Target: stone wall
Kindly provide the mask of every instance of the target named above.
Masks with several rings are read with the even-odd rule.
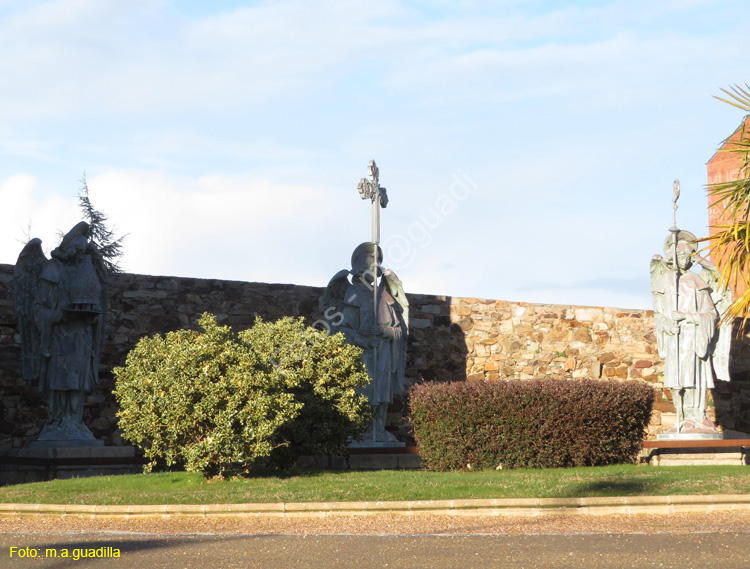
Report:
[[[410,327],[407,373],[409,381],[520,380],[543,377],[646,381],[661,391],[663,363],[656,353],[652,312],[609,308],[547,305],[432,295],[410,294]],[[113,387],[112,368],[124,363],[125,356],[142,336],[195,326],[196,319],[205,311],[215,313],[219,321],[239,329],[251,326],[257,316],[269,321],[284,316],[303,316],[310,324],[322,317],[316,305],[323,288],[289,285],[123,274],[114,276],[110,288],[110,313],[102,358],[101,385],[87,399],[85,420],[97,436],[110,445],[123,444],[116,430],[116,403],[110,393]],[[0,265],[0,390],[3,404],[0,410],[0,451],[19,447],[37,435],[47,414],[42,396],[21,378],[17,320],[13,306],[11,265]],[[750,356],[739,340],[733,348],[733,381],[714,390],[716,419],[727,429],[750,431]],[[674,410],[665,391],[657,404],[648,435],[653,436],[674,423]],[[396,424],[404,412],[403,402],[397,401],[391,409],[390,423]]]

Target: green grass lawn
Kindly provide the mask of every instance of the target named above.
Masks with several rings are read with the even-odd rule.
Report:
[[[84,478],[0,487],[0,503],[98,504],[103,505],[193,504],[336,501],[371,501],[610,496],[699,494],[750,494],[750,466],[685,466],[663,467],[617,465],[604,467],[437,473],[421,471],[300,471],[284,474],[265,474],[226,480],[206,480],[199,474],[178,472]]]

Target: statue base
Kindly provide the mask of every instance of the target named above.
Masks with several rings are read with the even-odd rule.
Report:
[[[60,424],[47,424],[42,430],[37,439],[28,444],[28,448],[34,448],[75,447],[95,447],[104,446],[104,442],[96,439],[93,434],[83,422],[79,420],[64,421]]]
[[[657,435],[657,440],[705,440],[724,439],[724,434],[716,428],[714,424],[707,416],[701,422],[694,419],[689,419],[678,425],[676,425],[661,434]]]
[[[406,446],[406,443],[400,441],[390,432],[384,429],[372,428],[374,429],[364,434],[361,441],[350,440],[348,444],[348,448],[401,448]]]
[[[131,446],[116,447],[108,446],[92,446],[90,441],[83,441],[87,446],[63,446],[67,441],[33,441],[51,444],[44,447],[32,446],[0,452],[0,485],[4,485],[81,477],[140,473],[147,460],[135,454],[135,449]]]
[[[72,440],[38,440],[32,441],[28,444],[28,448],[61,448],[84,447],[104,447],[104,442],[100,440],[82,439],[74,439]]]
[[[682,432],[678,433],[663,433],[656,436],[657,440],[708,440],[723,439],[724,437],[721,432],[712,433],[690,432]]]
[[[348,448],[400,448],[406,446],[406,442],[396,441],[380,441],[364,440],[362,441],[354,441],[348,444]]]

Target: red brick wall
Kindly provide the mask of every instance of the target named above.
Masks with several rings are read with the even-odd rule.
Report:
[[[745,138],[750,134],[750,115],[744,121],[707,163],[708,181],[709,185],[737,180],[740,173],[741,155],[730,150],[736,147],[736,143],[745,131]],[[717,199],[709,195],[708,199],[709,229],[710,235],[717,233],[719,226],[728,224],[730,220],[724,209],[723,203],[716,203]],[[744,287],[740,288],[735,285],[734,295],[736,299],[744,291]]]

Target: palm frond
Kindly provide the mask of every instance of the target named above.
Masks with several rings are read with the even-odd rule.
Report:
[[[746,319],[746,315],[750,316],[750,221],[742,221],[718,226],[715,234],[699,240],[710,242],[711,255],[719,276],[719,287],[730,287],[734,291],[743,289],[744,293],[734,300],[732,304],[722,316],[722,322],[732,321],[739,317]]]
[[[721,321],[722,324],[732,322],[738,319],[743,320],[743,326],[740,328],[744,331],[747,319],[746,315],[750,310],[750,288],[748,288],[736,299],[735,299],[722,316]]]
[[[725,202],[725,208],[731,208],[732,211],[741,211],[750,201],[750,179],[746,178],[735,181],[724,182],[707,185],[708,194],[715,198],[714,204]]]
[[[739,318],[743,320],[743,329],[750,319],[750,134],[747,130],[748,116],[744,118],[742,125],[723,142],[720,151],[733,153],[738,156],[738,172],[735,180],[709,184],[707,190],[714,208],[718,203],[724,208],[726,224],[715,226],[713,235],[699,240],[710,243],[702,250],[709,250],[720,279],[720,286],[728,286],[734,291],[743,291],[733,302],[722,316],[722,322],[729,322]],[[719,100],[750,113],[750,86],[745,84],[744,88],[737,85],[721,90],[728,98],[714,97]]]
[[[750,112],[750,87],[745,83],[745,90],[737,85],[730,87],[731,91],[721,88],[720,90],[726,94],[730,98],[728,99],[716,96],[714,98],[743,110]]]

